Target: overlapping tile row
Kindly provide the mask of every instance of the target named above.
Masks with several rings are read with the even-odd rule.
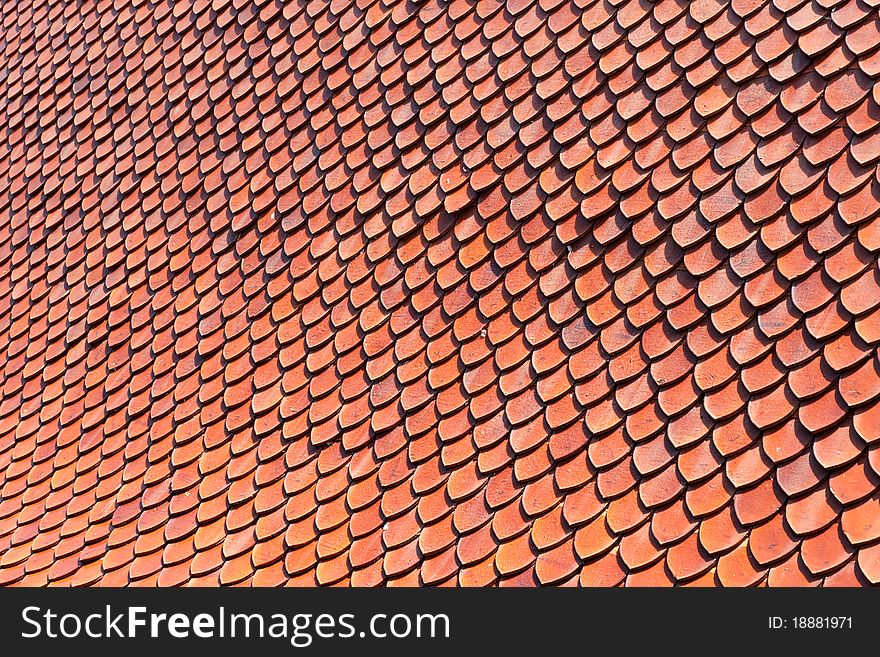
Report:
[[[97,2],[6,1],[0,20],[0,583],[23,585],[863,585],[880,583],[880,11],[868,0],[772,1],[414,0],[101,0]]]

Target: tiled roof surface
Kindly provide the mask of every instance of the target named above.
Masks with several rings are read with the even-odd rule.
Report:
[[[27,584],[339,584],[828,585],[880,583],[880,181],[880,3],[862,0],[686,1],[534,0],[488,1],[274,0],[18,0],[4,3],[0,24],[0,582]]]

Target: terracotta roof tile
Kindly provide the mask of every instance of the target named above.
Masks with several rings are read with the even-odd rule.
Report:
[[[859,585],[880,583],[877,493],[880,476],[878,214],[880,207],[877,16],[862,3],[578,3],[520,1],[506,7],[434,4],[409,13],[403,5],[300,7],[289,16],[244,3],[209,17],[202,9],[160,5],[153,14],[201,24],[174,44],[122,36],[98,71],[99,42],[88,37],[114,20],[91,8],[80,32],[52,42],[54,60],[37,43],[4,53],[9,89],[27,79],[49,80],[64,52],[73,56],[71,75],[91,77],[78,97],[58,85],[40,85],[31,104],[6,103],[14,147],[1,152],[10,212],[0,231],[6,276],[0,282],[2,486],[0,579],[4,584],[213,585]],[[139,25],[153,15],[141,7],[128,13]]]

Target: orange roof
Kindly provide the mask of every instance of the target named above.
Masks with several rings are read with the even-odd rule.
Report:
[[[824,585],[880,583],[880,177],[880,2],[863,0],[696,1],[491,0],[102,1],[80,5],[38,0],[5,3],[0,36],[0,582],[8,584],[343,584]]]

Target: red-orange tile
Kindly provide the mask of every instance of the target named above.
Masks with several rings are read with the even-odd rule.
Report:
[[[36,90],[33,103],[6,103],[12,143],[0,156],[10,210],[0,222],[0,247],[10,269],[0,288],[0,343],[4,348],[0,430],[12,446],[1,463],[0,582],[11,584],[194,585],[812,586],[880,584],[875,508],[880,476],[880,277],[880,206],[877,24],[863,2],[690,3],[540,3],[524,0],[502,9],[441,3],[416,16],[394,1],[380,12],[302,11],[282,39],[272,26],[247,77],[259,16],[245,6],[221,48],[214,42],[229,18],[196,11],[213,47],[196,49],[188,36],[150,56],[150,74],[132,87],[96,71],[78,98]],[[0,34],[20,43],[22,80],[56,76],[46,41],[17,38],[30,16],[14,6]],[[115,14],[51,41],[59,54],[123,27],[132,12]],[[136,59],[147,46],[124,28],[115,47]],[[31,147],[36,123],[49,142],[43,162]],[[146,111],[159,96],[191,111]],[[369,64],[370,51],[396,39],[400,47]],[[236,84],[216,78],[224,49]],[[58,14],[36,22],[53,34],[66,18]],[[287,50],[301,59],[293,76]],[[185,86],[175,67],[189,66]]]

